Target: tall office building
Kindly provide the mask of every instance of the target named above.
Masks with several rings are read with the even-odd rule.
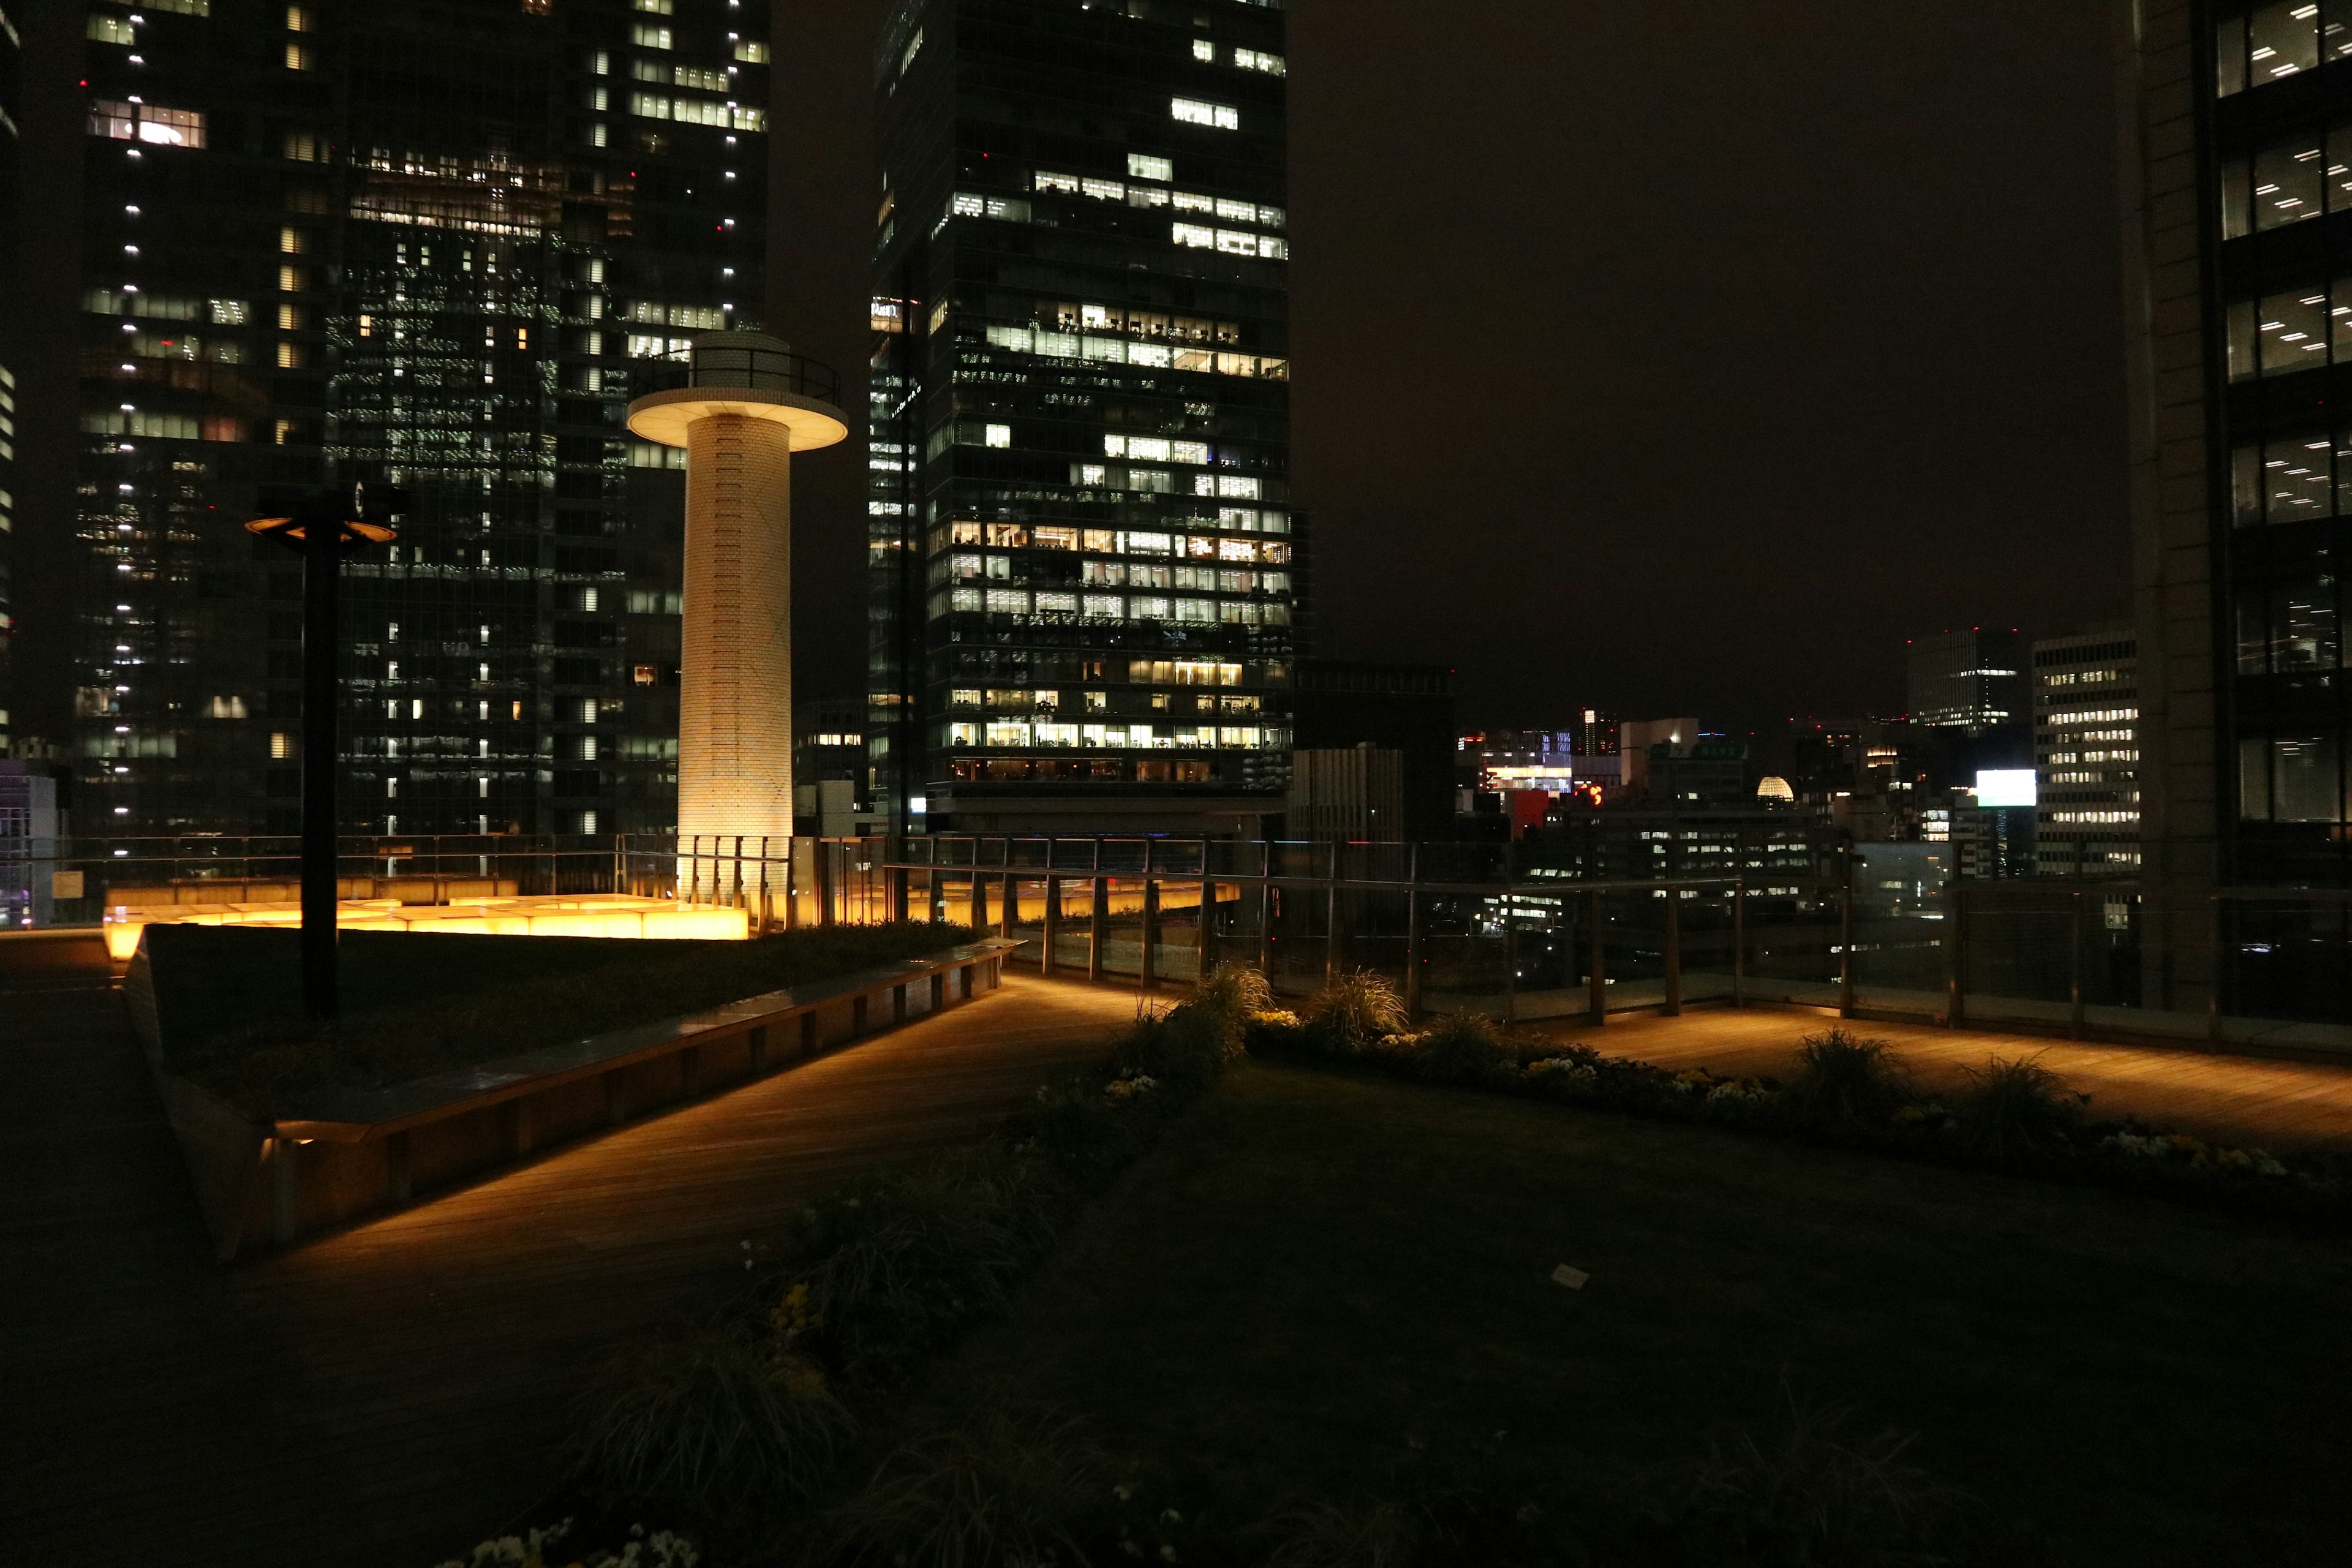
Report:
[[[649,361],[682,353],[693,331],[750,323],[761,313],[767,8],[758,0],[430,0],[365,7],[236,0],[100,0],[89,14],[76,727],[79,826],[94,832],[288,831],[297,819],[300,649],[299,562],[241,529],[273,489],[397,481],[415,497],[397,543],[355,550],[345,565],[342,819],[347,829],[400,833],[659,829],[675,822],[680,465],[671,449],[630,439],[621,416]]]
[[[1305,540],[1289,501],[1284,19],[1269,0],[902,0],[886,26],[877,58],[882,165],[877,198],[869,496],[873,627],[868,743],[875,803],[900,822],[982,829],[1241,831],[1281,806],[1289,749]]]
[[[16,463],[18,369],[20,362],[16,341],[21,306],[0,307],[0,759],[9,756],[14,728],[14,548],[17,491]],[[25,297],[24,271],[19,258],[23,102],[23,37],[5,5],[0,5],[0,300],[21,301]]]
[[[2352,435],[2344,413],[2352,381],[2352,16],[2303,0],[2143,0],[2127,10],[2124,126],[2138,702],[2147,1000],[2181,1007],[2220,1004],[2243,1011],[2340,1008],[2344,905],[2212,899],[2216,889],[2352,884],[2352,796],[2345,777],[2352,715],[2341,629],[2352,539]]]
[[[1927,726],[1979,729],[2021,723],[2028,715],[2024,643],[2015,629],[1971,628],[1917,638],[1907,647],[1907,674],[1911,721]]]
[[[2129,624],[2036,641],[2032,647],[2037,816],[2033,838],[2036,869],[2043,876],[2130,876],[2141,863],[2137,640]]]

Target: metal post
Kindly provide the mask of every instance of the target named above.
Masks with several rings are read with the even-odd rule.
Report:
[[[1144,885],[1141,919],[1141,956],[1139,965],[1139,984],[1142,991],[1149,993],[1156,984],[1156,948],[1158,938],[1158,906],[1159,882],[1148,875]]]
[[[1737,1007],[1745,1005],[1746,954],[1745,928],[1745,908],[1747,893],[1743,876],[1735,882],[1733,902],[1732,962],[1732,1005]]]
[[[1852,1017],[1854,1005],[1853,951],[1853,858],[1850,847],[1843,854],[1843,877],[1841,889],[1840,921],[1839,1007],[1841,1016]]]
[[[1018,916],[1018,884],[1013,871],[1007,869],[1002,873],[1000,907],[998,912],[998,936],[1011,939]]]
[[[975,936],[985,935],[987,928],[987,908],[988,900],[985,879],[978,869],[974,868],[969,878],[969,908],[971,922]]]
[[[1961,885],[1957,879],[1948,883],[1944,893],[1947,900],[1947,1024],[1951,1028],[1962,1027],[1965,1018],[1967,939],[1966,908]]]
[[[2223,1012],[2224,956],[2227,952],[2226,910],[2224,899],[2216,894],[2211,900],[2210,932],[2212,937],[2212,952],[2209,968],[2207,1031],[2209,1043],[2219,1045],[2224,1040]]]
[[[1667,889],[1664,930],[1664,987],[1663,1016],[1678,1016],[1682,1010],[1682,952],[1680,918],[1681,889],[1676,886]]]
[[[1507,889],[1502,898],[1505,956],[1506,961],[1504,1013],[1506,1025],[1516,1023],[1518,962],[1518,950],[1515,895]]]
[[[1588,895],[1588,912],[1590,959],[1589,976],[1589,1009],[1592,1025],[1598,1027],[1606,1024],[1605,928],[1602,894],[1597,890]]]
[[[1273,919],[1275,892],[1272,876],[1272,841],[1261,840],[1261,876],[1258,887],[1258,921],[1257,943],[1259,969],[1271,984],[1273,949]]]
[[[312,1017],[331,1018],[339,1012],[337,958],[338,804],[336,792],[340,585],[339,564],[342,507],[328,497],[313,497],[296,510],[303,527],[304,572],[301,875],[300,885],[302,984],[306,1010]]]
[[[1105,949],[1107,942],[1109,879],[1097,875],[1090,879],[1089,939],[1087,975],[1090,980],[1099,981],[1105,977]]]
[[[1418,1023],[1422,1015],[1422,969],[1423,965],[1421,905],[1418,889],[1418,841],[1408,846],[1406,965],[1403,998],[1409,1022]]]
[[[2073,892],[2070,922],[2070,1020],[2072,1037],[2082,1040],[2085,1035],[2085,1015],[2083,970],[2084,955],[2084,922],[2085,904],[2082,892],[2078,889]]]
[[[1053,977],[1056,971],[1056,944],[1060,929],[1061,879],[1049,873],[1045,881],[1045,904],[1043,917],[1040,973],[1047,977]],[[1048,858],[1050,864],[1051,847],[1049,844]]]

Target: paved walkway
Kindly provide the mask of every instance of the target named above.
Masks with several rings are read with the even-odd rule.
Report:
[[[2090,1112],[2102,1119],[2133,1115],[2159,1127],[2228,1142],[2280,1149],[2326,1144],[2352,1145],[2352,1066],[2214,1055],[2187,1048],[2081,1043],[1901,1023],[1849,1022],[1850,1032],[1891,1042],[1925,1084],[1937,1089],[1959,1086],[1966,1068],[1981,1068],[1990,1057],[2031,1057],[2092,1097]],[[1701,1066],[1724,1074],[1787,1077],[1794,1070],[1803,1037],[1832,1027],[1838,1020],[1816,1014],[1753,1007],[1700,1009],[1675,1018],[1645,1016],[1615,1020],[1601,1031],[1579,1019],[1528,1026],[1527,1030],[1586,1043],[1614,1056],[1642,1059],[1676,1069]]]
[[[1015,976],[974,1004],[709,1100],[560,1151],[535,1164],[258,1264],[225,1270],[213,1263],[194,1198],[116,998],[100,985],[0,993],[0,1304],[7,1313],[0,1343],[0,1562],[69,1565],[351,1563],[422,1568],[457,1552],[542,1495],[585,1368],[618,1337],[709,1304],[740,1274],[739,1242],[776,1226],[803,1197],[861,1167],[971,1137],[1014,1107],[1056,1067],[1096,1056],[1133,1011],[1132,994]]]

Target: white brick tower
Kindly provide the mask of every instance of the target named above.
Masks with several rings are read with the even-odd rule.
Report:
[[[811,393],[834,395],[828,374],[794,356],[777,338],[740,331],[704,333],[695,339],[688,384],[637,398],[629,405],[629,429],[643,438],[688,450],[687,507],[681,664],[678,831],[682,841],[697,837],[788,837],[793,832],[793,710],[791,621],[791,454],[840,443],[848,433],[842,411]]]

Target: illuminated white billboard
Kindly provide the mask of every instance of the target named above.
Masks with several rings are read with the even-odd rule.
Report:
[[[2031,769],[1979,770],[1976,775],[1976,804],[1981,807],[2032,807],[2038,801],[2036,773]]]

